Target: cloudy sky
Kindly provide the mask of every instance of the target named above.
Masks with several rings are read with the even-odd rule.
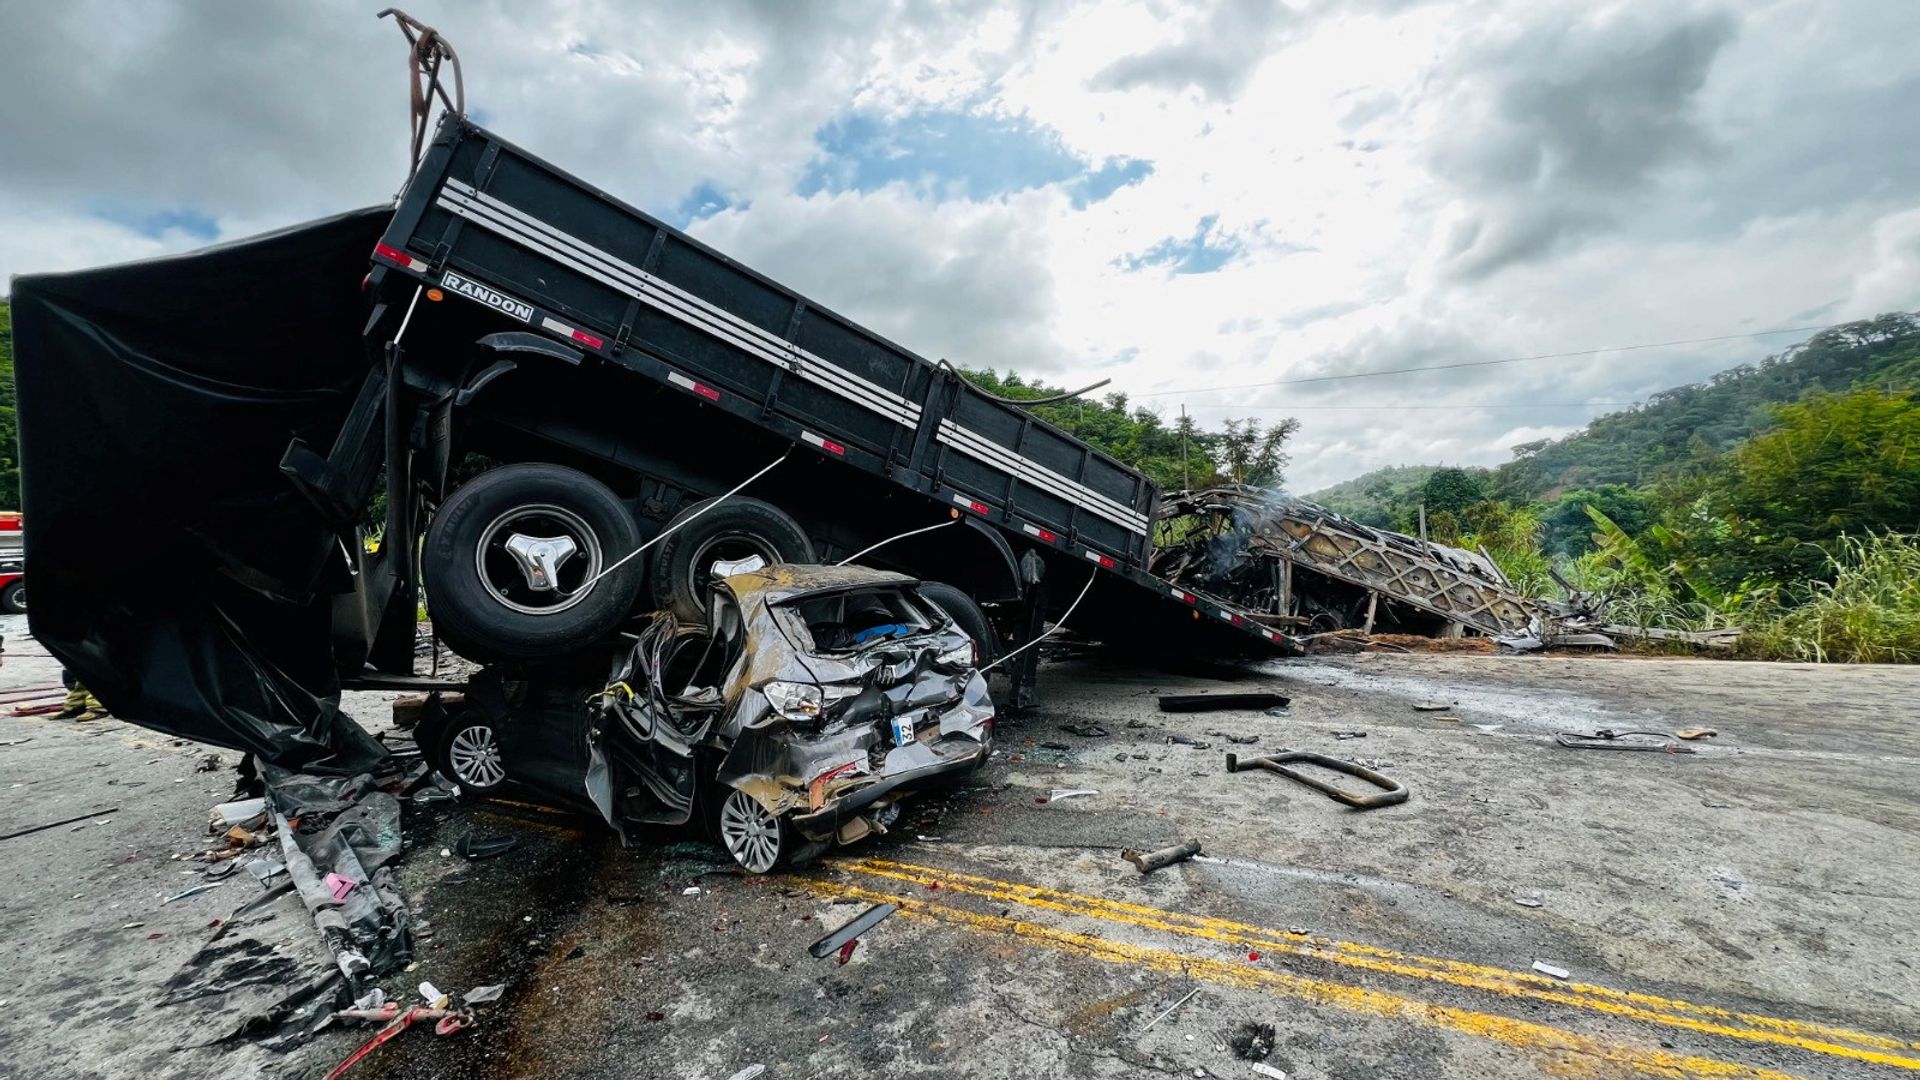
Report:
[[[1920,303],[1920,3],[1913,0],[1460,0],[947,3],[460,3],[414,0],[409,9],[447,34],[466,63],[469,111],[485,125],[922,353],[1076,385],[1107,376],[1136,403],[1215,425],[1228,416],[1300,417],[1290,487],[1305,491],[1385,464],[1496,464],[1513,444],[1566,431],[1612,406],[1759,356],[1796,338],[1786,335],[1378,378],[1250,384],[1827,324]],[[406,167],[403,43],[372,3],[107,3],[11,4],[0,15],[0,275],[69,268],[188,248],[391,197]]]

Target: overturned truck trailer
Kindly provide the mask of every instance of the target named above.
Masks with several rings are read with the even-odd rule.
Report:
[[[1160,649],[1286,655],[1293,639],[1237,602],[1155,574],[1158,489],[1137,470],[453,114],[446,115],[398,202],[191,254],[77,273],[16,278],[13,285],[27,552],[34,577],[33,632],[121,717],[162,730],[251,752],[285,768],[358,772],[383,751],[337,708],[341,687],[436,686],[415,674],[415,612],[424,595],[443,639],[471,659],[511,672],[603,649],[654,609],[701,620],[713,575],[756,565],[858,561],[918,578],[991,657],[1016,647],[1083,600],[1075,624],[1155,635]],[[1011,662],[1007,706],[1031,697],[1036,649]]]

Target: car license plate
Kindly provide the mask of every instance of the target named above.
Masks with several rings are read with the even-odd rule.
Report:
[[[893,717],[891,721],[893,740],[896,746],[903,746],[914,741],[917,716],[911,715]]]

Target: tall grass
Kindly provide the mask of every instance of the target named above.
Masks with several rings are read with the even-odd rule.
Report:
[[[1843,537],[1827,554],[1833,580],[1809,585],[1803,602],[1778,608],[1769,618],[1756,619],[1740,648],[1743,653],[1771,658],[1818,662],[1883,663],[1920,663],[1920,535],[1879,534],[1861,538]]]

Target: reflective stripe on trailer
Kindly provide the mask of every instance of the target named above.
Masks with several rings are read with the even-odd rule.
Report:
[[[765,361],[823,387],[903,425],[917,426],[921,409],[917,403],[873,383],[664,280],[459,181],[449,180],[437,202],[442,208],[641,301]]]
[[[803,441],[827,452],[839,456],[844,456],[846,452],[845,447],[839,443],[812,432],[803,430],[801,434]]]
[[[722,395],[718,389],[708,386],[677,372],[669,372],[667,377],[669,382],[710,401],[719,401]]]
[[[952,501],[961,507],[983,515],[991,514],[991,507],[984,503],[961,494],[956,493],[952,497]]]
[[[1022,529],[1029,535],[1049,544],[1055,543],[1058,538],[1056,534],[1048,530],[1026,523],[1022,523]]]
[[[430,267],[427,262],[415,258],[406,252],[383,243],[377,243],[374,250],[375,254],[399,264],[409,270],[416,272],[424,272]]]

